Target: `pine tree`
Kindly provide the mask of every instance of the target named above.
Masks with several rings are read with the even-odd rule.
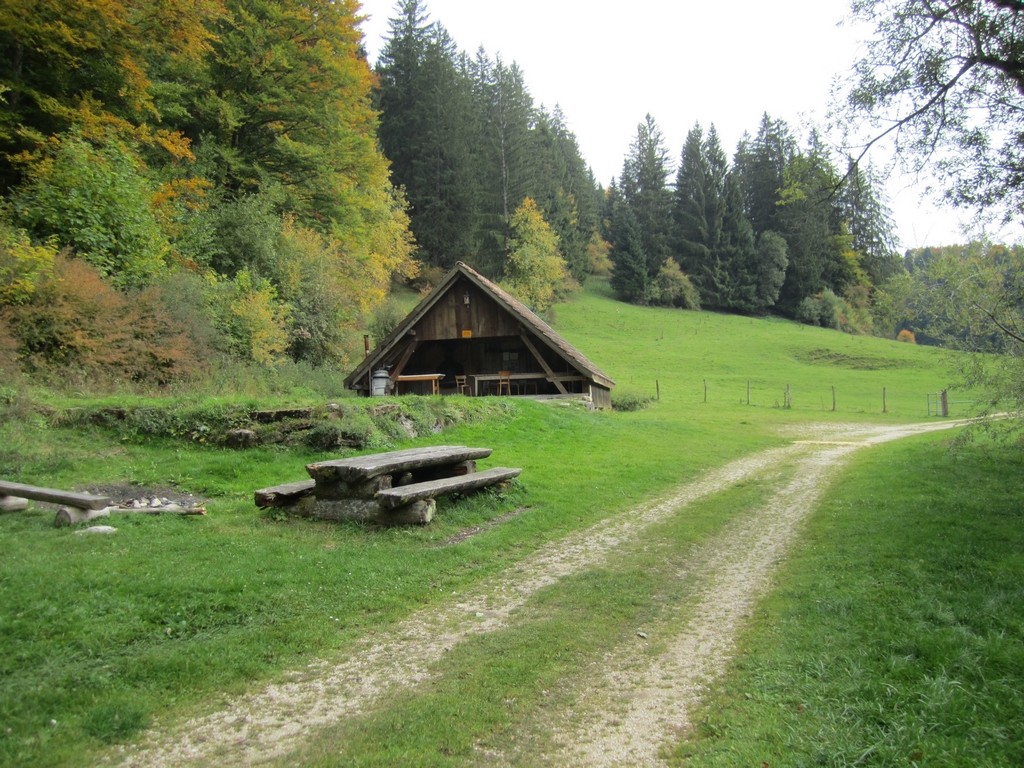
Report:
[[[720,296],[722,308],[745,312],[762,312],[774,305],[781,282],[781,274],[774,292],[761,278],[761,267],[752,227],[745,213],[741,186],[738,175],[733,171],[726,175],[724,189],[721,237],[719,243],[719,259],[727,276]]]
[[[779,306],[788,313],[794,313],[801,301],[818,293],[827,287],[834,289],[837,294],[842,293],[842,286],[837,284],[834,278],[842,258],[836,236],[840,234],[838,213],[831,199],[838,183],[838,176],[814,134],[807,152],[798,154],[791,158],[784,171],[784,183],[779,197],[778,214],[776,221],[777,231],[786,239],[788,262],[786,278],[779,295]]]
[[[653,278],[670,255],[672,195],[666,184],[670,171],[668,156],[661,132],[651,115],[647,115],[644,121],[638,125],[637,135],[624,162],[620,183],[623,201],[630,208],[639,230],[640,244],[646,260],[648,280]]]
[[[725,183],[728,170],[726,158],[714,127],[709,128],[706,139],[698,123],[688,133],[675,183],[674,204],[677,254],[684,270],[691,278],[700,292],[702,304],[714,307],[727,308],[733,287],[730,283],[730,270],[727,261],[732,255],[724,252],[725,245],[723,241]]]
[[[757,237],[764,231],[778,230],[779,194],[785,183],[785,171],[791,160],[798,152],[797,144],[785,122],[781,120],[773,120],[766,112],[762,118],[757,134],[752,140],[746,135],[740,142],[734,161],[734,165],[741,178],[747,215]]]
[[[459,260],[472,261],[477,251],[477,193],[473,149],[479,146],[471,89],[472,84],[465,66],[461,66],[454,42],[440,23],[429,24],[424,4],[416,0],[403,0],[398,9],[398,16],[390,20],[390,33],[376,70],[380,80],[378,104],[381,111],[379,138],[385,155],[391,160],[393,181],[404,188],[410,207],[412,228],[420,248],[420,257],[425,262],[445,269]]]
[[[879,286],[902,270],[890,211],[886,203],[882,187],[871,168],[851,165],[837,196],[840,215],[847,226],[852,239],[852,246],[860,255],[860,261],[872,285]]]
[[[632,207],[619,196],[618,190],[613,188],[611,192],[611,217],[610,226],[611,258],[613,265],[611,284],[620,299],[632,303],[644,305],[650,303],[656,271],[652,276],[647,255],[644,251],[640,226]]]

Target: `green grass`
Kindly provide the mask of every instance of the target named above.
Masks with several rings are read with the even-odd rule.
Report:
[[[1016,480],[1024,474],[1020,453],[970,449],[951,456],[943,439],[930,436],[876,449],[859,457],[811,520],[803,546],[786,562],[773,595],[765,602],[743,638],[739,658],[702,713],[694,735],[676,751],[676,763],[690,767],[752,765],[793,766],[911,765],[932,766],[1007,766],[1024,764],[1024,505],[1024,492]]]
[[[610,413],[522,402],[404,444],[457,443],[488,445],[496,450],[489,464],[524,467],[521,483],[505,495],[482,494],[459,502],[441,500],[438,520],[426,528],[379,531],[361,526],[281,519],[252,507],[253,489],[304,477],[304,464],[333,455],[304,448],[263,448],[239,452],[194,443],[83,426],[60,428],[33,407],[41,399],[53,410],[84,405],[167,405],[123,396],[85,399],[61,395],[8,399],[0,433],[0,473],[23,482],[61,487],[120,482],[176,486],[210,499],[207,518],[119,517],[114,537],[81,537],[52,527],[52,510],[0,515],[0,765],[68,765],[94,762],[110,744],[129,741],[156,718],[173,719],[270,680],[312,659],[343,655],[356,638],[475,585],[548,542],[658,494],[731,459],[780,442],[778,428],[800,421],[911,421],[925,418],[926,394],[949,385],[943,352],[766,320],[633,307],[613,302],[596,289],[557,309],[556,327],[619,382],[616,397],[661,397],[644,410]],[[476,639],[456,651],[436,699],[413,695],[394,705],[404,712],[476,708],[482,715],[464,726],[453,720],[448,760],[464,759],[466,744],[529,720],[563,673],[602,642],[659,609],[649,595],[681,594],[668,564],[738,511],[717,501],[706,512],[614,562],[606,571],[581,574],[535,598],[523,632]],[[239,401],[218,396],[181,397],[175,413],[224,409]],[[261,407],[317,402],[279,393],[242,402]],[[329,738],[304,757],[316,763],[338,749]],[[456,546],[436,546],[477,525],[486,529]],[[352,763],[387,759],[351,746]],[[394,749],[421,750],[427,720],[422,733]],[[775,407],[788,383],[793,393],[793,408]],[[514,510],[520,514],[500,525],[484,524]],[[392,728],[393,720],[368,723],[369,731]],[[881,388],[886,387],[888,412],[882,415]],[[831,411],[831,386],[837,388],[837,410]],[[591,595],[608,595],[595,607]]]

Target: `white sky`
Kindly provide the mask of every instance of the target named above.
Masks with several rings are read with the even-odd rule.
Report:
[[[461,50],[473,54],[481,45],[490,57],[518,63],[535,103],[560,108],[598,182],[606,186],[617,176],[640,123],[649,112],[658,124],[673,162],[678,162],[686,134],[697,121],[706,130],[713,122],[730,159],[743,132],[756,133],[763,112],[787,121],[803,144],[810,125],[824,126],[832,86],[857,57],[866,30],[839,23],[848,18],[849,0],[673,0],[637,0],[614,4],[600,0],[424,0],[430,21],[440,21]],[[886,189],[902,248],[965,242],[959,224],[969,216],[938,206],[913,179],[892,175]],[[372,66],[388,33],[388,20],[396,14],[394,0],[362,0],[366,44]],[[868,158],[878,168],[886,167],[889,156],[875,153]],[[1021,232],[1008,232],[1001,236],[1017,241]]]

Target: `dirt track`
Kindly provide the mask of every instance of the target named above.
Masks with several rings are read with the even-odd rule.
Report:
[[[616,548],[634,539],[643,529],[671,516],[686,505],[756,476],[771,484],[772,497],[760,510],[729,526],[685,565],[700,583],[691,619],[666,642],[666,651],[654,657],[635,654],[633,644],[610,650],[593,672],[605,680],[580,692],[572,711],[546,723],[554,730],[557,753],[534,757],[549,765],[608,766],[656,766],[660,747],[677,737],[706,686],[723,670],[742,622],[769,583],[776,564],[784,558],[802,520],[812,510],[832,476],[856,449],[918,433],[961,426],[961,421],[908,426],[833,425],[804,428],[793,445],[746,456],[704,476],[654,503],[633,509],[544,547],[521,563],[448,605],[419,612],[389,632],[366,639],[350,652],[350,662],[313,664],[294,673],[291,682],[272,685],[211,715],[150,733],[139,747],[125,750],[118,761],[125,766],[171,766],[204,764],[247,766],[285,756],[315,730],[359,713],[381,695],[420,684],[452,647],[469,637],[509,625],[517,608],[538,590],[570,574],[598,565]],[[498,765],[523,756],[481,753],[481,764]],[[770,469],[795,465],[795,471],[767,476]],[[391,651],[397,643],[404,647],[400,656]]]

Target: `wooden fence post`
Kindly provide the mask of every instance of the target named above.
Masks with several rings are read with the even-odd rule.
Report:
[[[705,404],[707,401],[707,392],[708,388],[707,385],[707,381],[705,378],[703,381],[704,390],[703,401]]]
[[[883,386],[882,396],[883,400],[883,413],[887,413],[887,394],[886,387]]]

